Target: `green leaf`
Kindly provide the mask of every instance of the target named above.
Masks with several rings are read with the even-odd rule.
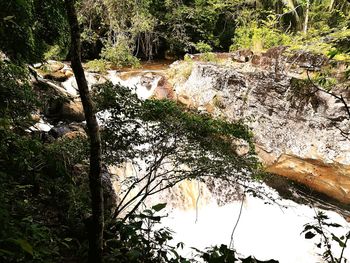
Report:
[[[10,255],[14,255],[14,253],[10,251],[4,249],[0,249],[0,255],[4,255],[4,254],[12,256]]]
[[[305,233],[305,238],[308,239],[312,239],[315,235],[315,234],[309,231],[310,232]]]
[[[33,249],[32,247],[27,240],[23,239],[11,239],[10,242],[12,242],[18,245],[26,252],[33,256]]]
[[[160,203],[158,204],[153,206],[152,209],[156,211],[157,212],[158,212],[166,207],[167,204],[165,203]]]
[[[11,15],[13,16],[7,16],[2,19],[5,21],[12,20],[15,16]]]

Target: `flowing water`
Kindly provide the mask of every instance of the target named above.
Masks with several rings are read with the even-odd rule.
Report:
[[[316,208],[287,199],[281,199],[276,203],[249,195],[244,195],[244,198],[234,198],[227,202],[227,194],[219,192],[214,193],[201,184],[192,181],[182,183],[170,191],[161,194],[151,200],[148,204],[155,204],[161,201],[169,204],[167,208],[168,217],[163,219],[163,225],[168,227],[174,231],[174,244],[181,241],[187,244],[182,254],[187,255],[192,253],[191,246],[201,250],[211,246],[225,244],[232,247],[245,256],[253,255],[260,260],[268,260],[272,258],[282,263],[302,263],[323,262],[319,254],[323,252],[315,246],[316,240],[307,240],[301,233],[305,224],[313,222],[316,212]],[[167,67],[168,63],[154,63],[139,69],[130,69],[122,71],[112,70],[108,72],[107,78],[115,84],[120,84],[134,89],[141,99],[147,99],[152,95],[163,72]],[[329,206],[325,212],[332,222],[341,224],[345,228],[333,229],[334,234],[345,234],[350,228],[344,217],[337,213]],[[62,84],[71,94],[78,95],[73,83],[75,78],[71,78]],[[268,186],[263,185],[265,191],[276,198],[280,197],[278,193]],[[95,82],[93,73],[86,74],[90,82]],[[336,255],[340,254],[340,247],[335,244],[334,249]],[[350,249],[343,255],[350,260]]]

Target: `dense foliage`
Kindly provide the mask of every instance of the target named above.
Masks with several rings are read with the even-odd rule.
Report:
[[[287,1],[275,0],[246,1],[238,0],[211,0],[207,1],[193,0],[187,1],[163,0],[120,1],[110,0],[88,1],[80,1],[79,13],[84,31],[83,38],[86,57],[95,58],[101,53],[101,58],[119,65],[121,63],[135,65],[135,61],[130,56],[146,59],[180,56],[186,53],[202,52],[203,43],[215,51],[226,51],[241,48],[249,48],[259,52],[278,45],[287,45],[294,49],[306,49],[314,52],[326,54],[337,49],[343,54],[349,47],[349,17],[350,3],[345,0],[329,0],[325,1],[309,0],[291,0]],[[338,59],[346,59],[339,54]],[[116,63],[116,59],[121,61]]]
[[[64,58],[68,51],[67,47],[69,42],[69,37],[65,11],[63,1],[49,0],[50,1],[36,0],[16,0],[14,1],[1,1],[0,6],[0,43],[1,51],[6,53],[12,59],[26,61],[32,63],[40,61],[45,57],[45,53],[51,51],[52,56],[56,58]]]

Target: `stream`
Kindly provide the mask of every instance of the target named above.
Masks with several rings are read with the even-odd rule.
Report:
[[[168,215],[162,222],[162,226],[166,226],[174,231],[174,244],[181,241],[186,245],[181,254],[188,256],[194,252],[191,247],[203,250],[208,247],[223,244],[229,246],[245,257],[252,255],[261,260],[275,259],[282,263],[302,263],[323,262],[321,255],[324,251],[316,247],[317,236],[313,239],[305,239],[302,233],[305,224],[313,222],[317,211],[322,211],[330,218],[329,222],[341,224],[343,228],[332,229],[332,234],[343,235],[350,230],[350,224],[345,220],[349,215],[349,211],[339,205],[330,203],[322,198],[311,195],[297,187],[284,183],[277,186],[272,183],[273,188],[263,183],[259,186],[264,188],[266,192],[275,197],[279,201],[273,202],[246,194],[241,198],[228,202],[221,201],[220,193],[212,193],[195,182],[184,182],[177,192],[163,193],[149,201],[150,206],[161,202],[169,203],[165,211]],[[110,70],[106,77],[114,84],[120,84],[134,89],[140,98],[146,99],[152,96],[163,73],[168,67],[170,63],[157,63],[145,64],[139,69]],[[63,83],[63,87],[72,95],[78,95],[77,90],[74,86],[74,76]],[[340,248],[335,242],[332,248],[336,256],[340,256]],[[95,73],[87,73],[88,82],[93,84]],[[350,249],[345,249],[344,257],[350,260]],[[174,199],[177,194],[179,198]]]

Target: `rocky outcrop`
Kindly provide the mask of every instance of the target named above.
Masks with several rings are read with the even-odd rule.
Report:
[[[80,123],[72,123],[67,125],[65,124],[61,124],[54,127],[49,130],[48,134],[52,136],[52,137],[56,139],[59,138],[67,138],[72,139],[78,137],[88,138],[84,128],[84,125]]]
[[[48,106],[45,110],[45,116],[50,119],[56,121],[77,122],[81,122],[85,120],[85,118],[82,104],[80,100],[81,99],[69,99],[55,98],[48,102]]]
[[[63,82],[67,80],[71,75],[72,77],[72,71],[68,69],[67,68],[63,63],[55,61],[50,61],[47,63],[42,65],[38,65],[40,66],[37,70],[38,73],[45,79],[51,80],[59,82]]]
[[[192,62],[192,72],[188,79],[180,82],[172,80],[177,98],[189,98],[186,103],[206,111],[210,110],[214,116],[222,116],[231,120],[243,119],[253,130],[259,155],[269,171],[285,176],[306,184],[318,191],[322,192],[343,202],[350,204],[350,140],[346,137],[350,130],[349,119],[343,102],[328,93],[314,89],[313,85],[293,74],[287,74],[282,71],[277,75],[275,71],[249,63],[234,63],[230,66],[222,66],[208,63]],[[293,167],[290,155],[296,163]]]
[[[170,84],[164,76],[161,76],[161,77],[158,82],[153,94],[153,98],[158,99],[171,99],[171,100],[175,98],[175,96],[172,85]]]

